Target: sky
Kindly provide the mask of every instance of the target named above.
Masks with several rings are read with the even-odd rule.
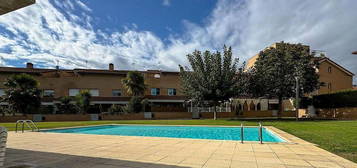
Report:
[[[329,58],[357,75],[357,56],[350,53],[357,50],[357,0],[351,0],[219,0],[92,0],[37,0],[35,4],[4,15],[0,15],[0,66],[11,66],[24,67],[27,61],[34,63],[35,67],[52,68],[58,65],[62,68],[108,68],[109,63],[115,63],[115,69],[124,70],[140,70],[155,69],[173,71],[178,71],[178,64],[187,65],[186,55],[195,50],[209,50],[213,51],[222,50],[224,44],[232,47],[234,57],[238,57],[242,63],[266,47],[276,42],[302,43],[310,46],[312,50],[323,50]],[[353,82],[357,84],[356,77]]]

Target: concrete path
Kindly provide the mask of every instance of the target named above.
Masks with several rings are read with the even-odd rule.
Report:
[[[20,133],[9,132],[6,157],[5,162],[5,167],[12,167],[18,165],[27,165],[27,167],[52,168],[142,168],[160,167],[158,168],[186,168],[190,167],[197,168],[255,168],[259,167],[270,168],[310,168],[314,167],[323,168],[357,168],[357,164],[342,158],[317,147],[313,144],[309,143],[275,128],[271,127],[269,128],[291,142],[289,143],[272,143],[268,144],[246,143],[242,144],[237,141],[205,140],[170,138],[146,137],[124,136],[98,135],[51,133],[32,132]]]

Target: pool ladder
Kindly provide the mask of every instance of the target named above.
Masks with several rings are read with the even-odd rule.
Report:
[[[259,131],[258,132],[258,136],[260,144],[263,144],[263,137],[262,133],[263,131],[263,127],[261,122],[259,122],[259,129],[258,127]],[[244,143],[244,126],[242,122],[241,124],[241,132],[240,130],[241,136],[241,143]]]
[[[36,131],[38,132],[40,131],[36,124],[31,120],[18,120],[16,123],[15,133],[16,132],[18,131],[18,125],[21,124],[22,124],[21,129],[23,134],[25,128],[24,127],[25,124],[30,130],[31,128],[32,132]]]

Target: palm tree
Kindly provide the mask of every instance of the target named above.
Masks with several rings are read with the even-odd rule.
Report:
[[[90,103],[91,95],[89,91],[87,90],[81,90],[79,94],[77,96],[76,94],[75,100],[76,98],[76,103],[77,107],[81,110],[79,111],[84,114],[87,113],[90,107]]]
[[[74,100],[72,97],[68,96],[64,96],[59,99],[60,103],[57,103],[56,105],[59,113],[66,114],[73,114],[78,112],[78,110],[75,105],[70,102]]]
[[[144,82],[144,78],[142,74],[140,72],[136,71],[130,71],[132,72],[128,72],[127,77],[122,80],[122,82],[125,88],[130,95],[136,96],[140,96],[144,94],[146,87],[145,83]]]
[[[24,114],[24,115],[30,111],[31,110],[35,110],[39,108],[41,104],[41,92],[38,88],[39,84],[37,80],[32,77],[31,75],[25,74],[18,74],[10,76],[4,84],[7,87],[5,101],[8,102],[11,107],[18,112]]]

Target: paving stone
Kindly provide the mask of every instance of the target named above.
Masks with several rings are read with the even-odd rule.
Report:
[[[41,168],[83,168],[120,167],[137,168],[141,167],[150,168],[158,167],[165,168],[203,167],[226,168],[239,168],[244,167],[249,168],[268,167],[277,168],[282,167],[291,168],[295,168],[299,167],[304,168],[313,167],[338,168],[343,167],[348,168],[357,167],[357,164],[317,147],[310,143],[286,133],[273,127],[267,127],[289,141],[289,143],[273,143],[259,144],[255,142],[246,142],[242,144],[236,141],[210,140],[189,139],[150,137],[98,135],[55,133],[32,132],[20,133],[9,132],[7,147],[5,158],[5,166],[13,166],[21,164],[27,164]]]

